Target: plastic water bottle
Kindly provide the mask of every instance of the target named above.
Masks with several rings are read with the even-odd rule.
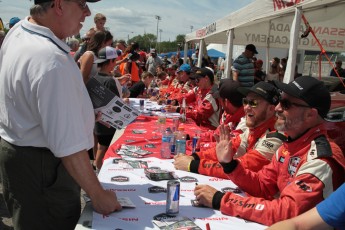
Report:
[[[186,133],[184,131],[184,127],[182,126],[181,125],[178,129],[178,131],[176,137],[176,142],[175,153],[178,154],[186,154]]]
[[[163,109],[162,109],[158,116],[157,122],[158,126],[159,132],[163,133],[165,131],[166,121],[166,111]]]
[[[181,108],[181,115],[180,119],[181,117],[181,122],[184,123],[185,123],[187,119],[186,116],[186,100],[187,99],[183,98]]]
[[[166,123],[166,111],[163,109],[162,109],[158,116],[158,121],[157,119],[158,124],[165,125]]]
[[[160,150],[161,158],[163,158],[167,159],[171,158],[171,147],[173,138],[173,134],[170,128],[167,128],[163,134],[162,136],[161,151]]]

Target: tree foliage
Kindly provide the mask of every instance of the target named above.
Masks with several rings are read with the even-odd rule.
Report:
[[[149,52],[151,48],[156,48],[158,53],[163,53],[172,52],[182,48],[185,42],[185,35],[179,34],[181,35],[177,35],[175,40],[173,41],[164,41],[156,43],[156,35],[148,33],[149,34],[139,35],[135,36],[130,39],[129,39],[128,43],[137,42],[139,45],[140,49],[144,50],[145,52]]]

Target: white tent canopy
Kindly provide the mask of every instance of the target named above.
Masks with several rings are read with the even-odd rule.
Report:
[[[295,7],[299,7],[309,22],[326,51],[335,51],[337,52],[345,50],[345,29],[344,25],[345,11],[345,0],[297,0],[293,1],[271,0],[258,0],[245,7],[203,28],[186,35],[186,42],[203,39],[206,44],[215,43],[226,44],[228,39],[227,36],[227,31],[234,29],[233,45],[244,45],[252,43],[259,47],[289,48],[290,40],[290,31],[295,12]],[[315,40],[310,34],[306,39],[299,39],[298,49],[306,50],[320,50]],[[300,28],[301,35],[306,28],[303,22]],[[291,2],[297,2],[296,4]]]

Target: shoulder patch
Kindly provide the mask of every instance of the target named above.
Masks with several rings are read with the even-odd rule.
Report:
[[[277,131],[273,132],[271,132],[267,134],[266,135],[267,138],[277,138],[283,141],[286,141],[287,139],[287,137],[283,134]]]
[[[332,155],[332,149],[329,142],[325,136],[323,135],[316,138],[312,141],[311,146],[308,152],[308,160],[325,157],[331,157]]]
[[[315,141],[317,152],[317,157],[328,157],[332,156],[332,150],[329,142],[325,136],[323,135],[318,137],[313,141]]]

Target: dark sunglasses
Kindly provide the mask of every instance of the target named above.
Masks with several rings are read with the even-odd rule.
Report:
[[[248,98],[243,98],[242,100],[243,106],[248,105],[253,108],[257,107],[258,105],[258,100],[254,99],[252,100],[246,99]]]
[[[308,105],[306,105],[295,103],[292,102],[287,99],[280,99],[279,102],[282,109],[286,111],[287,110],[288,110],[293,106],[299,107],[312,108]]]
[[[195,82],[198,83],[199,82],[201,78],[205,78],[203,77],[199,77],[195,79]]]

